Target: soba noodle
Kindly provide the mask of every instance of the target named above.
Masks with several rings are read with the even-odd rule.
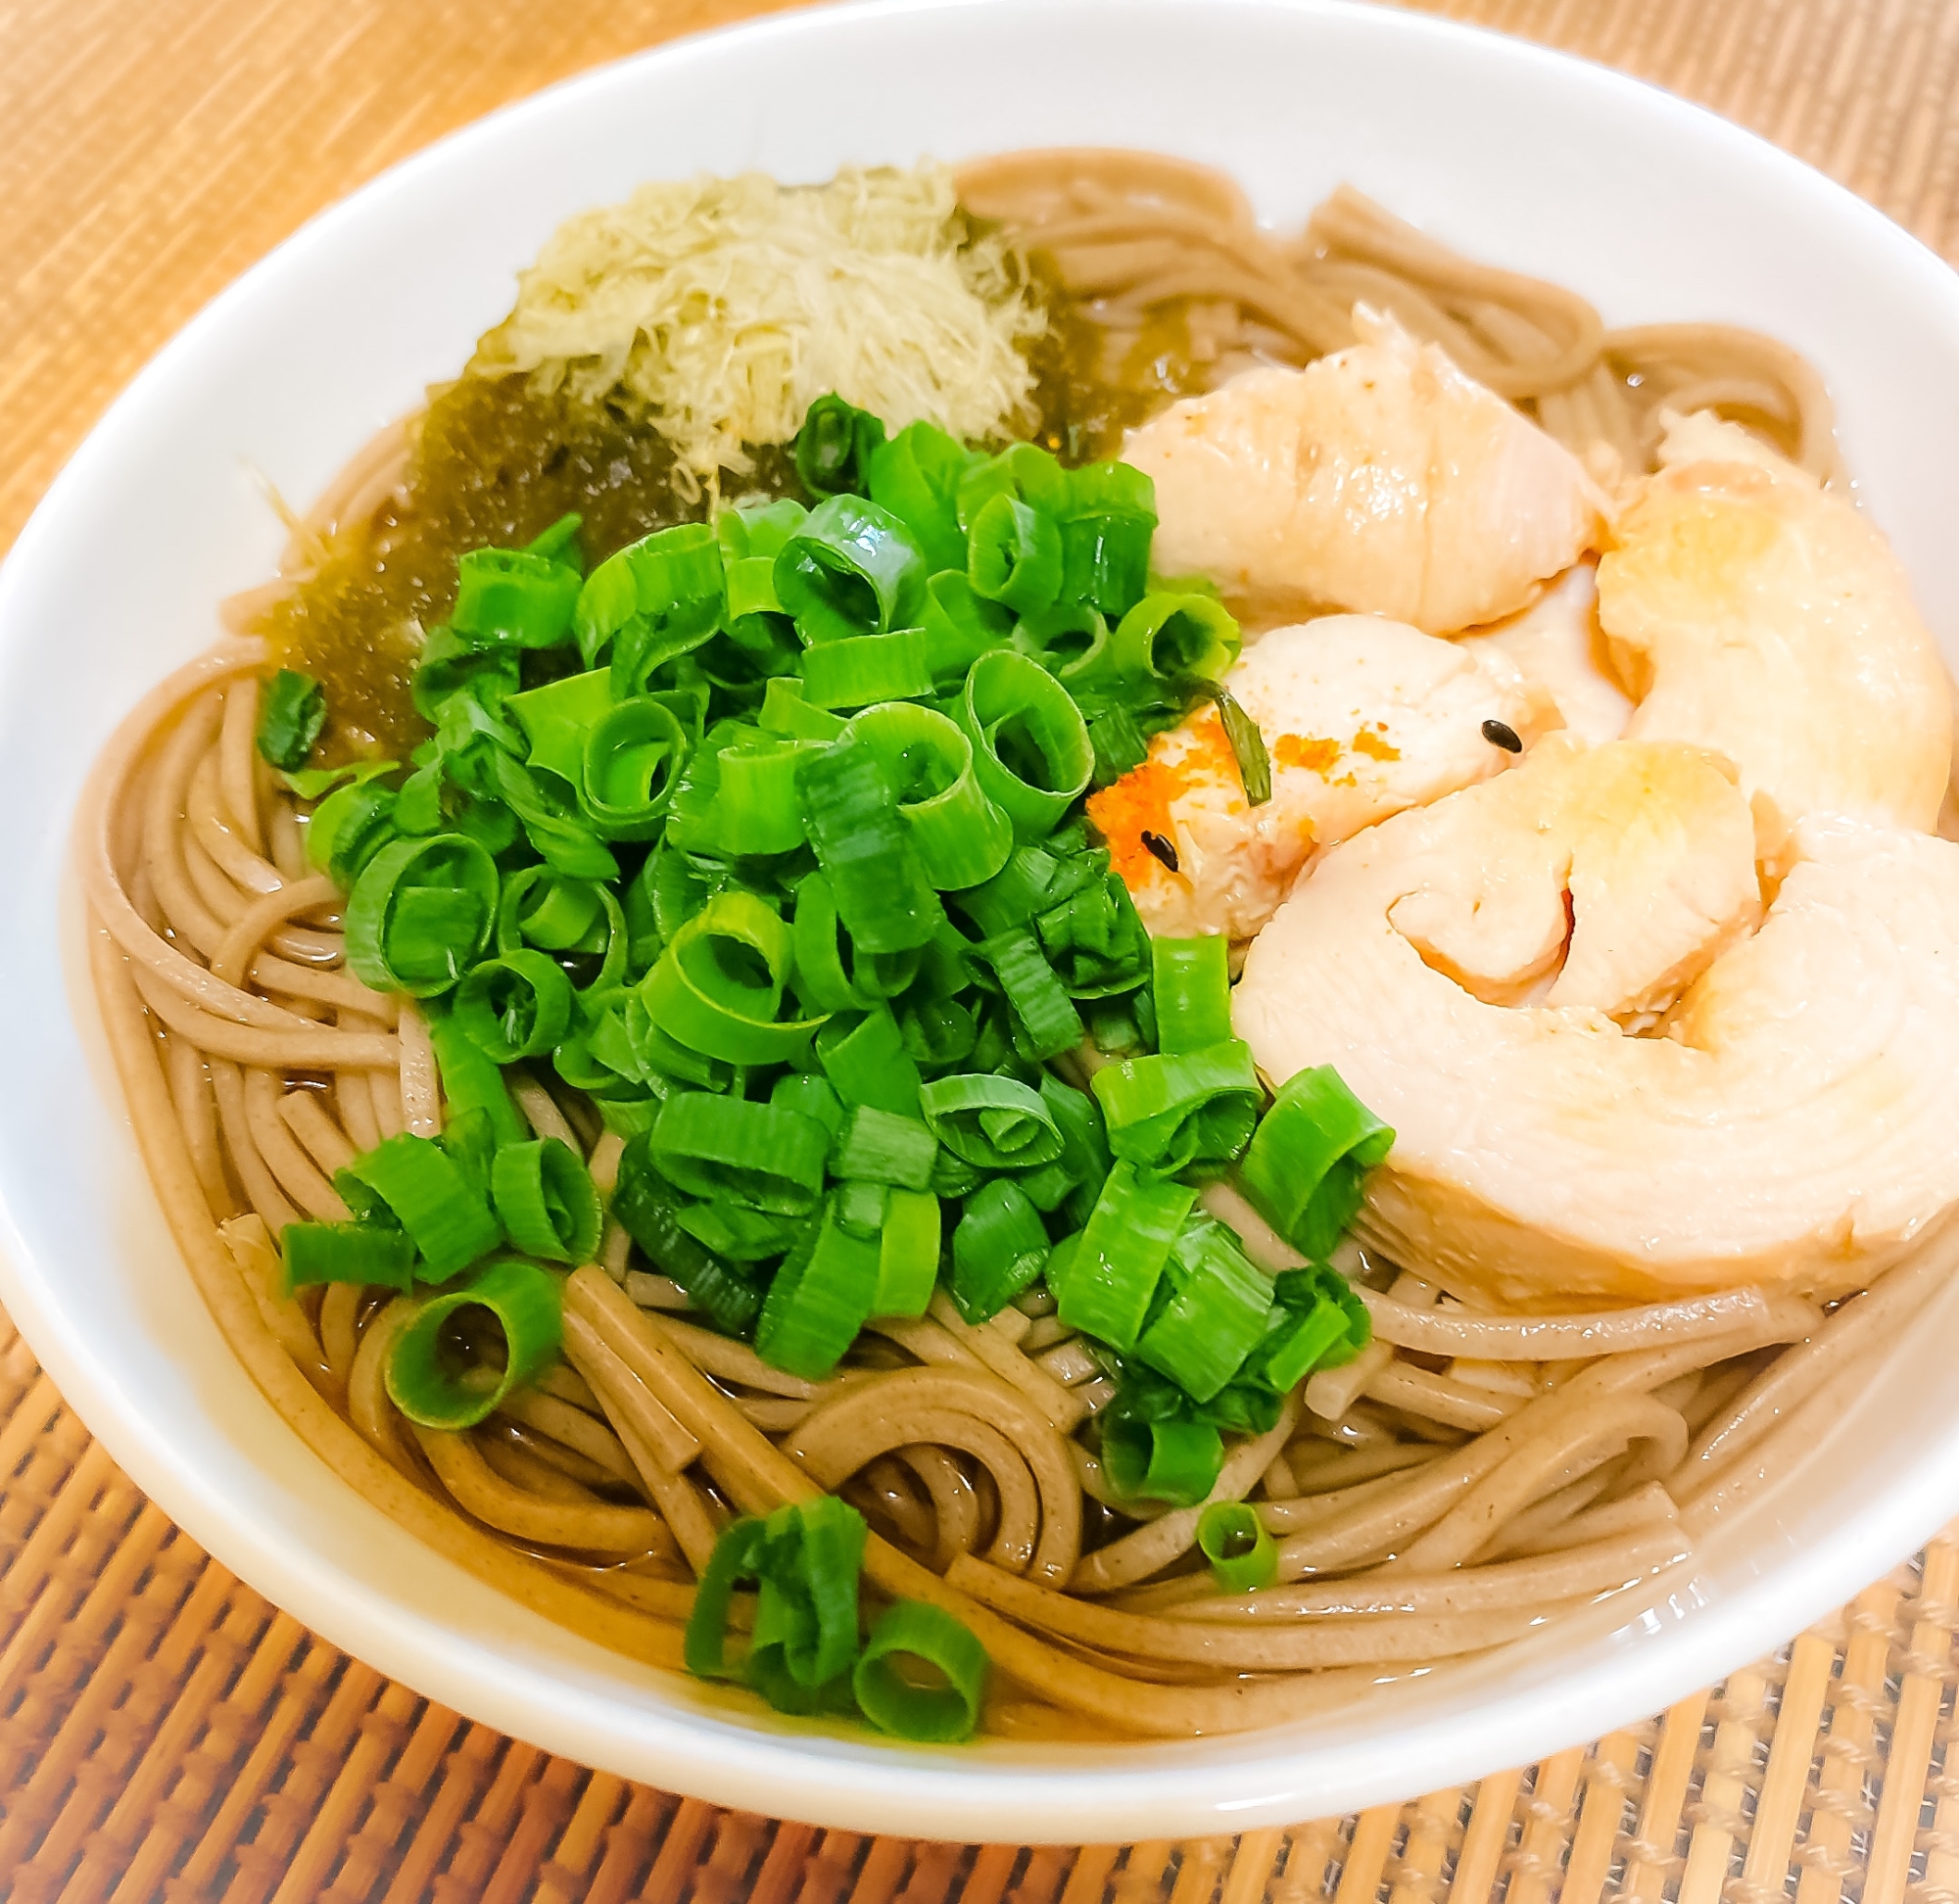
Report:
[[[958,173],[962,200],[976,215],[996,221],[1050,273],[1065,302],[1093,320],[1096,381],[1143,402],[1212,387],[1256,362],[1301,364],[1352,343],[1355,304],[1385,309],[1415,337],[1439,344],[1468,375],[1517,404],[1582,457],[1605,451],[1609,467],[1633,473],[1651,467],[1662,409],[1714,408],[1763,433],[1783,452],[1827,482],[1842,480],[1830,402],[1819,376],[1796,353],[1751,330],[1692,322],[1607,330],[1589,302],[1560,286],[1461,258],[1345,184],[1316,209],[1300,236],[1286,240],[1261,225],[1236,183],[1209,167],[1151,154],[1087,149],[1021,152],[970,164]]]
[[[273,1238],[298,1216],[344,1217],[334,1172],[392,1133],[439,1134],[445,1110],[428,1024],[414,1002],[371,990],[346,969],[337,887],[305,868],[302,809],[255,755],[263,643],[230,638],[152,690],[106,747],[86,794],[77,838],[97,987],[139,1141],[165,1214],[220,1330],[273,1406],[344,1480],[439,1551],[551,1619],[635,1658],[676,1668],[694,1578],[729,1519],[838,1490],[871,1519],[865,1575],[875,1595],[932,1601],[969,1625],[1000,1670],[988,1723],[1025,1735],[1187,1736],[1289,1721],[1420,1664],[1510,1642],[1563,1611],[1647,1579],[1690,1550],[1692,1532],[1795,1462],[1862,1377],[1871,1354],[1953,1272],[1959,1238],[1944,1232],[1829,1317],[1800,1298],[1750,1289],[1596,1315],[1509,1316],[1467,1310],[1413,1274],[1365,1291],[1374,1344],[1284,1400],[1274,1427],[1230,1449],[1209,1500],[1249,1500],[1278,1544],[1278,1586],[1248,1595],[1221,1592],[1195,1550],[1200,1511],[1118,1505],[1084,1432],[1116,1391],[1041,1292],[974,1326],[940,1294],[924,1317],[874,1321],[834,1377],[808,1381],[686,1319],[684,1292],[639,1266],[618,1227],[564,1283],[564,1362],[475,1430],[450,1433],[406,1423],[382,1376],[410,1301],[343,1284],[285,1296]],[[1126,154],[1019,154],[967,168],[966,203],[1032,251],[1098,340],[1102,378],[1123,398],[1163,401],[1155,352],[1169,310],[1201,385],[1255,359],[1297,363],[1350,342],[1353,304],[1378,304],[1579,451],[1645,467],[1661,405],[1715,405],[1766,431],[1821,476],[1839,475],[1827,399],[1809,367],[1769,341],[1704,324],[1609,331],[1576,294],[1457,258],[1345,187],[1290,241],[1262,229],[1231,183],[1194,166]],[[228,605],[227,624],[244,631],[344,532],[402,491],[412,433],[391,425],[293,528],[281,580]],[[583,1104],[516,1069],[511,1099],[535,1131],[574,1146],[609,1191],[621,1150]],[[1298,1261],[1227,1191],[1209,1198],[1269,1269]]]

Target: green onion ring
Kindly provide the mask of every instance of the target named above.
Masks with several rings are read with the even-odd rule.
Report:
[[[508,1258],[487,1263],[467,1282],[424,1301],[394,1342],[384,1373],[386,1392],[403,1414],[417,1425],[446,1432],[467,1428],[485,1419],[513,1392],[528,1383],[557,1357],[561,1336],[560,1294],[556,1278],[534,1265]],[[450,1364],[443,1343],[445,1326],[455,1312],[470,1306],[484,1308],[495,1318],[506,1345],[505,1366],[500,1374],[485,1368],[458,1373]]]
[[[845,734],[868,743],[899,796],[898,811],[906,820],[927,878],[939,891],[961,890],[991,879],[1005,864],[1013,845],[1013,828],[1005,813],[983,791],[976,774],[974,745],[957,723],[935,710],[904,702],[893,702],[861,711],[846,725]]]
[[[978,1725],[991,1663],[982,1644],[967,1627],[937,1606],[926,1602],[901,1600],[888,1607],[873,1626],[852,1675],[852,1689],[862,1712],[874,1725],[897,1737],[920,1743],[952,1743],[970,1737]],[[935,1670],[943,1685],[923,1685],[915,1669],[902,1669],[898,1661],[907,1657]]]
[[[982,654],[970,669],[954,714],[974,747],[976,776],[982,790],[1008,816],[1018,837],[1030,842],[1044,838],[1087,787],[1094,770],[1094,752],[1081,712],[1067,689],[1030,658],[1006,649]],[[1002,744],[1008,742],[1015,764],[1002,757]]]
[[[720,892],[676,932],[641,985],[640,995],[656,1027],[690,1050],[738,1066],[791,1061],[807,1044],[822,1020],[781,1022],[778,1017],[793,963],[792,930],[764,901],[743,889]],[[753,968],[758,961],[762,976],[757,983]]]
[[[436,997],[455,984],[489,941],[498,903],[499,878],[495,863],[482,844],[461,833],[440,833],[428,837],[398,840],[376,852],[355,882],[345,912],[346,959],[358,977],[375,989],[405,991],[417,998]]]
[[[452,1014],[462,1030],[498,1064],[506,1065],[552,1050],[570,1028],[573,1004],[572,982],[556,962],[543,952],[521,947],[505,955],[482,961],[470,970],[457,991]]]
[[[577,1265],[594,1260],[603,1222],[599,1199],[584,1161],[560,1139],[545,1138],[498,1149],[492,1165],[491,1183],[494,1204],[513,1246],[530,1256]]]

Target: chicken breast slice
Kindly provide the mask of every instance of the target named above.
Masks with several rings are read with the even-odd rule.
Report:
[[[1123,456],[1154,478],[1160,519],[1152,559],[1164,573],[1201,572],[1238,599],[1283,612],[1330,607],[1381,614],[1438,635],[1500,618],[1528,604],[1539,583],[1567,569],[1601,536],[1606,500],[1567,451],[1498,396],[1464,376],[1435,345],[1416,345],[1399,326],[1361,308],[1354,314],[1362,342],[1300,369],[1263,368],[1244,372],[1209,395],[1182,400],[1126,436]]]
[[[1720,751],[1738,763],[1743,787],[1755,801],[1764,853],[1772,859],[1803,816],[1834,813],[1919,832],[1935,828],[1951,768],[1953,718],[1950,681],[1935,643],[1915,609],[1904,573],[1882,536],[1852,505],[1733,424],[1703,413],[1675,422],[1661,445],[1661,465],[1618,519],[1599,569],[1599,616],[1620,669],[1640,701],[1625,730],[1629,738],[1675,738]]]
[[[1517,771],[1369,830],[1325,856],[1253,945],[1234,1001],[1234,1023],[1272,1081],[1326,1063],[1398,1133],[1389,1161],[1371,1175],[1360,1232],[1377,1248],[1474,1300],[1543,1310],[1589,1299],[1632,1303],[1753,1282],[1837,1292],[1863,1285],[1959,1202],[1959,1144],[1952,1140],[1952,1087],[1959,1048],[1959,845],[1840,817],[1799,822],[1791,839],[1792,864],[1757,930],[1747,929],[1755,906],[1747,810],[1705,756],[1674,743],[1619,741],[1573,765],[1571,747],[1546,744]],[[1692,979],[1655,1035],[1634,1035],[1609,1013]],[[1505,986],[1523,994],[1554,968],[1543,947],[1567,902],[1574,924],[1558,975],[1536,1003],[1489,1003]],[[1637,787],[1641,817],[1610,810]]]
[[[1219,715],[1211,707],[1152,740],[1146,763],[1089,799],[1088,810],[1150,930],[1169,937],[1218,933],[1246,938],[1265,927],[1312,853],[1386,817],[1495,774],[1513,758],[1482,734],[1485,720],[1503,721],[1528,741],[1545,717],[1502,656],[1481,657],[1399,622],[1351,614],[1271,630],[1240,657],[1225,684],[1261,731],[1272,766],[1272,799],[1250,807]],[[1174,872],[1147,848],[1145,831],[1167,843],[1177,863]]]
[[[1567,730],[1594,743],[1621,737],[1635,705],[1612,671],[1597,611],[1597,567],[1589,560],[1575,564],[1525,610],[1491,627],[1460,638],[1457,643],[1475,654],[1499,654],[1550,699]]]

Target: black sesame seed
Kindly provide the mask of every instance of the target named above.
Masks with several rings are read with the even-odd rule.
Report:
[[[1515,731],[1505,723],[1495,719],[1485,719],[1481,725],[1481,733],[1486,741],[1510,753],[1517,754],[1523,750],[1523,742]]]
[[[1152,855],[1171,873],[1179,872],[1178,856],[1172,843],[1166,837],[1154,832],[1146,830],[1141,833],[1141,843]]]

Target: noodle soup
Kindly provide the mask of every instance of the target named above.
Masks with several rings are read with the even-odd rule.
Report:
[[[623,301],[574,219],[470,367],[297,520],[279,579],[227,607],[228,639],[156,690],[102,758],[79,838],[96,976],[153,1177],[215,1314],[265,1392],[335,1468],[436,1547],[601,1643],[803,1715],[912,1737],[1182,1737],[1275,1724],[1653,1577],[1856,1390],[1883,1340],[1949,1271],[1947,1165],[1931,1142],[1886,1211],[1746,1225],[1712,1204],[1658,1239],[1611,1203],[1579,1216],[1476,1153],[1481,1108],[1436,1054],[1541,1100],[1515,1028],[1566,1033],[1601,1105],[1655,1060],[1696,1067],[1648,1093],[1747,1129],[1773,1080],[1696,1026],[1840,891],[1916,906],[1843,989],[1902,1000],[1928,1075],[1959,1016],[1947,956],[1954,885],[1923,732],[1950,740],[1943,675],[1875,535],[1848,522],[1827,399],[1811,369],[1772,340],[1697,323],[1612,333],[1575,293],[1465,262],[1346,190],[1295,236],[1260,228],[1230,180],[1145,155],[1036,153],[800,194],[754,182],[650,190],[638,216],[701,220],[753,325],[840,322],[783,303],[811,257],[860,273],[864,347],[819,366],[752,361],[740,414],[673,415],[691,357],[643,324],[700,255],[684,249]],[[1864,684],[1886,744],[1807,762],[1808,701],[1682,711],[1683,640],[1731,635],[1739,612],[1666,558],[1714,514],[1772,607],[1779,550],[1821,551],[1876,602],[1888,676]],[[1556,908],[1492,947],[1452,874],[1482,865]],[[1790,654],[1853,744],[1861,732],[1828,625]],[[1274,440],[1341,479],[1271,496]],[[1686,921],[1599,935],[1687,890]],[[1402,1000],[1437,1014],[1433,1039],[1394,1036]],[[1901,1089],[1900,1143],[1930,1115]],[[1398,472],[1344,513],[1362,471]]]

